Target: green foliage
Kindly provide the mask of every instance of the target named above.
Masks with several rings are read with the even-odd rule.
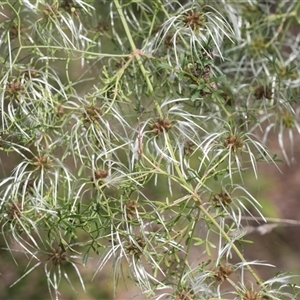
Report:
[[[24,253],[28,261],[25,273],[11,286],[15,286],[28,275],[43,268],[51,297],[59,299],[63,279],[75,290],[79,287],[73,283],[76,278],[85,291],[81,265],[86,266],[91,259],[98,261],[94,278],[111,262],[115,290],[120,279],[128,275],[146,297],[178,299],[296,299],[299,287],[293,286],[291,276],[279,275],[265,282],[252,267],[260,262],[247,262],[241,250],[249,242],[244,240],[243,217],[256,215],[263,219],[260,202],[249,191],[244,182],[245,175],[251,173],[259,179],[257,164],[264,162],[276,164],[275,157],[267,149],[266,142],[271,132],[277,132],[283,158],[289,163],[293,162],[293,152],[289,153],[283,136],[287,134],[292,145],[295,133],[300,133],[298,121],[299,73],[299,33],[291,31],[294,24],[299,25],[299,3],[295,1],[229,1],[174,1],[164,0],[142,1],[103,0],[93,1],[70,0],[58,1],[34,0],[6,1],[1,2],[1,84],[0,88],[1,118],[0,122],[3,177],[1,181],[1,229],[6,248],[16,260],[19,253]],[[202,263],[198,264],[190,260],[193,250],[200,254]]]

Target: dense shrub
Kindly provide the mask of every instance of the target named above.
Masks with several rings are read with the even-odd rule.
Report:
[[[183,1],[161,0],[143,1],[101,0],[95,1],[67,0],[61,1],[31,0],[5,1],[1,2],[1,156],[3,173],[1,183],[1,215],[2,237],[10,254],[17,260],[22,252],[28,261],[25,271],[11,286],[15,287],[29,274],[42,271],[47,281],[51,296],[58,299],[61,282],[64,278],[75,291],[74,273],[84,290],[83,268],[92,259],[97,262],[94,276],[100,273],[108,262],[112,262],[112,278],[115,290],[121,278],[129,276],[146,297],[177,299],[242,299],[246,300],[297,299],[297,288],[291,276],[279,274],[269,280],[261,279],[255,269],[260,261],[247,261],[243,254],[247,229],[244,221],[249,217],[264,221],[260,201],[251,194],[247,178],[253,176],[258,181],[258,164],[277,164],[277,156],[269,152],[266,143],[270,133],[277,132],[283,159],[290,164],[293,160],[293,137],[300,132],[298,121],[300,36],[293,26],[299,24],[299,1],[239,1],[189,0]]]

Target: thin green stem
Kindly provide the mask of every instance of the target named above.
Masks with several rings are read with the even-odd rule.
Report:
[[[218,223],[212,215],[206,210],[202,204],[202,200],[200,196],[193,191],[192,191],[191,187],[187,187],[185,182],[183,183],[181,179],[174,177],[176,176],[171,176],[156,166],[156,168],[155,172],[159,172],[166,175],[170,176],[174,180],[178,182],[182,182],[182,187],[183,187],[191,194],[194,199],[199,200],[196,202],[200,203],[199,207],[200,209],[203,213],[210,221],[221,233],[224,238],[227,242],[232,243],[232,247],[235,252],[241,260],[243,262],[246,264],[246,267],[257,283],[261,285],[262,283],[261,279],[258,276],[248,263],[242,254],[232,241],[232,239],[224,230]],[[152,164],[153,163],[144,156],[144,158],[146,158],[148,162]],[[176,202],[176,206],[177,205],[181,202]],[[184,201],[186,201],[185,198]]]
[[[246,267],[255,280],[256,280],[257,284],[262,285],[262,281],[248,263],[240,251],[234,243],[232,243],[232,240],[232,239],[217,222],[214,217],[212,217],[210,213],[206,210],[202,204],[198,206],[199,207],[203,213],[215,227],[219,230],[226,241],[233,244],[232,245],[232,247],[235,252],[242,262],[245,263]]]
[[[194,219],[193,223],[192,228],[188,233],[188,235],[189,243],[188,243],[185,255],[184,262],[185,264],[187,261],[187,259],[190,253],[189,253],[191,248],[193,239],[189,238],[195,236],[195,231],[198,223],[197,221],[199,220],[201,209],[198,209],[198,211],[196,217]],[[185,268],[182,268],[182,270],[181,274],[179,278],[183,278],[185,270]],[[182,284],[180,280],[178,282],[178,289],[179,289],[181,284]]]
[[[136,58],[141,71],[146,81],[148,88],[149,94],[154,94],[154,89],[152,84],[149,78],[149,74],[146,70],[143,64],[141,56],[142,54],[140,50],[138,50],[135,44],[128,25],[121,6],[118,0],[113,0],[119,15],[124,29],[129,42],[132,50],[132,54]],[[162,113],[159,104],[155,98],[153,99],[155,106],[155,107],[160,117],[162,117]]]
[[[67,47],[48,45],[35,45],[25,46],[23,45],[18,48],[21,52],[22,49],[41,49],[60,50],[64,50],[67,52],[73,52],[80,53],[88,55],[95,56],[94,58],[103,57],[111,58],[112,57],[123,58],[128,57],[128,54],[120,54],[106,53],[92,52],[84,50],[76,49]],[[78,58],[79,57],[75,58],[78,59]]]

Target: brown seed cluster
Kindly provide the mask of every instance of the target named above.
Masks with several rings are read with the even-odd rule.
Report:
[[[179,294],[174,295],[174,300],[193,300],[195,299],[195,295],[193,291],[192,290],[184,289],[182,290],[178,293]]]
[[[95,185],[96,184],[100,186],[104,184],[104,180],[108,175],[108,171],[99,169],[94,172],[95,180],[95,182],[93,176],[91,179],[92,182],[94,182],[94,187]]]
[[[48,260],[52,262],[54,266],[61,265],[65,260],[66,262],[66,252],[60,247],[56,247],[58,248],[52,248],[50,253],[48,255]]]
[[[162,119],[163,118],[159,118],[149,126],[151,127],[150,128],[155,135],[159,135],[160,134],[165,130],[165,131],[169,131],[172,127],[171,123],[168,118]]]
[[[104,170],[101,170],[99,169],[95,171],[95,179],[97,180],[106,178],[108,175],[108,171]]]
[[[235,151],[243,146],[243,143],[240,138],[239,139],[236,135],[232,134],[225,139],[224,143],[224,147],[228,149],[233,149],[231,150]]]
[[[136,237],[136,242],[138,245],[138,247],[135,243],[131,242],[126,245],[125,248],[128,254],[130,254],[136,258],[137,259],[139,259],[140,258],[142,254],[142,250],[146,245],[146,243],[142,237]]]
[[[97,26],[96,29],[96,31],[102,34],[107,31],[108,31],[110,27],[109,25],[110,24],[104,21],[100,21]]]
[[[270,87],[261,85],[257,87],[256,88],[254,92],[254,95],[255,99],[259,100],[263,98],[263,97],[267,99],[271,99],[272,97],[272,91]]]
[[[49,17],[56,18],[60,16],[60,13],[58,9],[58,5],[54,3],[52,4],[44,9],[43,11],[44,15],[48,18]]]
[[[228,265],[220,265],[217,270],[216,270],[214,275],[217,279],[218,280],[223,282],[233,273],[233,269]]]
[[[228,193],[224,191],[222,191],[222,192],[215,195],[214,195],[212,199],[215,206],[217,207],[221,207],[222,205],[227,206],[232,202],[232,199]]]
[[[205,16],[200,12],[195,12],[191,11],[186,13],[185,14],[182,20],[184,24],[184,27],[189,27],[193,30],[196,30],[202,27],[205,22]]]
[[[31,80],[30,79],[39,77],[39,75],[36,70],[35,70],[32,68],[30,68],[30,69],[22,71],[20,74],[22,76],[27,80]]]
[[[129,200],[124,203],[126,209],[127,217],[130,219],[132,219],[135,214],[136,214],[136,210],[139,206],[135,200]]]
[[[23,93],[24,92],[24,88],[22,84],[20,83],[22,82],[17,81],[13,81],[9,83],[8,84],[6,88],[6,91],[10,94],[16,96],[20,93]]]
[[[9,203],[7,209],[7,214],[9,219],[13,220],[13,219],[21,217],[22,207],[21,203],[17,202],[12,202],[14,203]]]
[[[164,40],[164,44],[165,48],[172,48],[174,44],[178,44],[177,43],[176,37],[174,37],[174,34],[170,34],[166,35],[166,36]]]
[[[242,295],[242,300],[269,300],[269,297],[263,296],[259,293],[251,290],[248,291],[247,290],[243,296]]]
[[[95,180],[98,185],[102,185],[104,183],[104,179],[108,176],[108,171],[99,169],[94,172],[94,174]],[[92,176],[91,181],[94,181],[94,179]]]
[[[52,167],[50,158],[45,155],[40,155],[42,156],[38,156],[35,161],[34,164],[35,165],[39,168],[37,169],[42,169],[42,168],[46,169],[50,169]]]
[[[191,141],[190,140],[186,140],[184,144],[184,154],[187,156],[193,155],[191,154],[194,152],[194,148],[195,144]]]
[[[59,117],[63,116],[65,112],[65,107],[61,104],[57,106],[56,111],[56,116]]]
[[[84,112],[83,115],[83,121],[86,122],[90,122],[94,123],[99,121],[100,119],[101,113],[101,109],[92,105],[87,107],[86,107]]]

